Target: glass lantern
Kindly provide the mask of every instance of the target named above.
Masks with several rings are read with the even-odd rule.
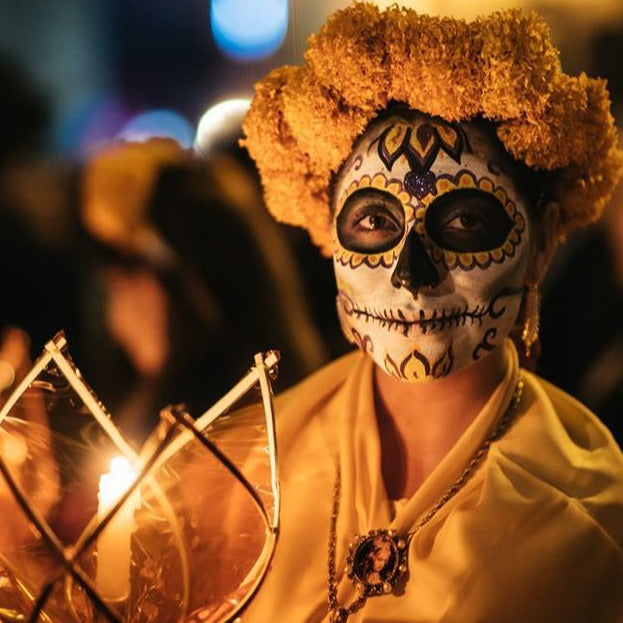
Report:
[[[279,495],[271,384],[279,358],[275,351],[256,355],[252,369],[219,401],[195,421],[181,406],[170,406],[162,410],[159,424],[139,453],[127,443],[72,361],[62,332],[46,345],[43,354],[0,410],[0,621],[55,623],[113,622],[118,623],[222,623],[233,620],[249,602],[265,576],[276,544],[279,522]]]

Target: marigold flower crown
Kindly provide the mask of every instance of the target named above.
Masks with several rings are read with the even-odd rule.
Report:
[[[378,114],[394,101],[453,122],[479,117],[495,122],[498,136],[510,155],[535,170],[554,171],[551,197],[560,205],[560,237],[597,219],[620,176],[623,156],[616,146],[617,137],[605,81],[585,76],[572,77],[562,73],[558,50],[551,44],[548,27],[536,13],[507,10],[468,22],[459,19],[432,17],[395,5],[383,11],[369,3],[357,3],[332,15],[320,32],[310,37],[304,65],[278,67],[256,85],[256,94],[243,125],[246,137],[242,142],[256,162],[262,178],[267,206],[277,220],[306,228],[326,256],[331,253],[329,190],[331,179],[351,151],[355,139]]]

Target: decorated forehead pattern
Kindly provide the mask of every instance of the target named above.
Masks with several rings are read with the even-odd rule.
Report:
[[[389,171],[401,155],[407,160],[410,169],[404,177],[404,186],[407,191],[418,199],[422,199],[435,191],[435,176],[430,170],[440,151],[444,152],[458,164],[460,164],[462,152],[471,150],[466,133],[458,124],[451,124],[444,121],[431,119],[413,122],[401,121],[389,125],[370,146],[369,150],[376,144],[379,157]]]

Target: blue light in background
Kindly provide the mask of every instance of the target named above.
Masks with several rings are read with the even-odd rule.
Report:
[[[81,99],[72,107],[64,111],[53,129],[52,138],[56,150],[63,155],[83,157],[87,156],[101,144],[114,138],[120,129],[129,120],[129,115],[123,101],[116,93],[99,93]]]
[[[257,60],[268,57],[280,47],[286,37],[288,22],[288,0],[210,0],[210,15],[212,35],[218,47],[226,54],[238,60]]]
[[[184,117],[175,111],[162,109],[144,111],[133,118],[122,128],[116,137],[129,141],[145,141],[154,137],[174,138],[185,148],[189,148],[193,145],[194,129]]]

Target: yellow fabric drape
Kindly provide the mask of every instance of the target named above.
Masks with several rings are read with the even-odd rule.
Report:
[[[577,401],[530,373],[521,370],[525,385],[514,423],[503,438],[494,443],[482,464],[458,493],[412,539],[408,557],[409,577],[401,593],[369,598],[363,608],[349,618],[349,622],[435,623],[496,623],[623,622],[623,455],[605,427]],[[425,512],[444,494],[473,456],[509,405],[520,373],[515,350],[510,341],[506,343],[507,367],[503,381],[459,440],[410,500],[394,502],[387,497],[381,470],[380,446],[373,399],[373,363],[368,357],[354,352],[320,371],[277,400],[277,424],[280,447],[282,492],[282,531],[268,579],[241,620],[249,622],[323,623],[327,621],[327,557],[332,499],[338,461],[342,477],[337,537],[337,569],[341,577],[350,540],[373,529],[393,527],[404,533],[414,529]],[[341,578],[338,593],[341,604],[347,605],[355,594],[347,578]]]

